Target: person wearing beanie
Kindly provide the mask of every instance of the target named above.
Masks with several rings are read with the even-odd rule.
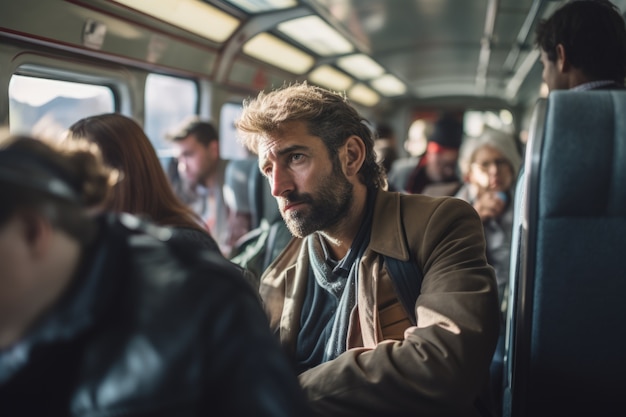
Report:
[[[513,202],[515,182],[522,162],[521,154],[512,135],[499,130],[488,128],[478,137],[465,140],[460,150],[459,163],[460,172],[465,183],[455,196],[472,204],[483,223],[487,260],[494,268],[497,282],[499,300],[502,314],[499,341],[490,367],[491,381],[496,409],[500,409],[500,396],[502,380],[505,331],[504,318],[507,310],[506,297],[508,292],[514,207]]]
[[[415,194],[423,194],[433,196],[452,196],[457,192],[461,185],[456,169],[460,147],[463,137],[463,123],[451,114],[444,114],[435,124],[432,132],[428,139],[426,152],[417,165],[409,175],[404,192]]]
[[[499,300],[503,301],[506,286],[509,280],[509,267],[511,232],[513,216],[513,195],[514,187],[522,159],[512,135],[499,130],[488,128],[479,137],[466,139],[460,150],[459,167],[464,183],[456,195],[473,205],[483,223],[487,245],[487,259],[495,269],[498,286]]]

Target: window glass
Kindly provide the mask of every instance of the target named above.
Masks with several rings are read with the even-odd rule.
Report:
[[[246,148],[238,140],[235,126],[235,122],[241,114],[242,110],[242,104],[230,102],[223,105],[220,112],[220,130],[219,134],[220,142],[220,152],[223,159],[243,159],[249,157],[250,155]]]
[[[487,126],[488,127],[504,131],[508,133],[513,133],[513,117],[510,111],[505,109],[497,111],[467,111],[464,115],[464,127],[465,133],[469,136],[479,136]]]
[[[164,166],[175,156],[174,148],[171,142],[167,140],[167,135],[172,133],[187,119],[196,115],[198,107],[198,91],[197,84],[192,80],[156,74],[150,74],[147,78],[145,92],[145,120],[144,130],[152,142]]]
[[[114,94],[111,88],[104,86],[18,75],[13,75],[9,83],[9,127],[11,134],[26,134],[53,139],[62,137],[67,129],[75,122],[82,118],[97,114],[113,112],[115,108]]]

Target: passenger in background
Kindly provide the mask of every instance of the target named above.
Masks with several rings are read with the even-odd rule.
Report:
[[[495,269],[499,300],[502,314],[500,336],[491,366],[491,382],[493,390],[494,409],[500,411],[502,407],[501,401],[503,377],[503,358],[505,338],[505,320],[508,295],[514,208],[513,202],[515,183],[521,163],[521,157],[512,135],[488,127],[479,137],[465,139],[460,151],[459,166],[465,183],[456,196],[472,204],[482,221],[485,235],[487,260]],[[496,416],[502,414],[497,411]]]
[[[407,137],[404,142],[404,148],[409,156],[398,158],[393,162],[388,173],[388,177],[389,189],[393,191],[402,191],[406,189],[407,181],[411,171],[416,167],[427,149],[427,137],[432,136],[433,123],[424,119],[416,119],[410,126]]]
[[[498,285],[498,293],[501,306],[504,300],[509,280],[510,251],[513,215],[513,206],[512,202],[514,186],[521,163],[521,158],[513,136],[498,130],[487,128],[480,137],[466,139],[460,150],[459,166],[464,180],[464,184],[456,196],[472,204],[482,221],[487,245],[487,260],[495,268]]]
[[[121,178],[113,189],[112,195],[105,203],[104,207],[107,211],[124,212],[146,217],[151,221],[159,225],[173,227],[174,239],[183,239],[196,242],[208,249],[219,251],[217,244],[199,218],[177,198],[170,185],[154,148],[139,124],[130,118],[116,113],[109,113],[84,118],[70,126],[67,138],[68,147],[74,142],[87,141],[96,145],[103,156],[105,163],[121,172]]]
[[[94,151],[57,152],[39,140],[23,138],[12,140],[0,148],[0,282],[0,409],[5,417],[90,415],[159,416],[235,416],[298,417],[310,414],[305,397],[277,342],[267,329],[268,324],[254,291],[244,282],[239,269],[218,254],[166,238],[166,229],[157,228],[154,235],[131,215],[93,215],[106,204],[111,176]]]
[[[580,0],[566,3],[546,20],[540,22],[536,30],[536,43],[540,50],[543,67],[542,76],[550,91],[557,90],[623,89],[626,76],[626,25],[618,8],[607,0]]]
[[[398,157],[396,136],[392,127],[386,123],[379,123],[376,130],[377,135],[375,140],[374,147],[377,157],[377,161],[382,165],[386,174],[389,172],[393,163]]]
[[[493,269],[486,262],[482,224],[472,207],[460,199],[401,194],[384,190],[385,174],[376,160],[372,133],[359,113],[340,95],[305,83],[291,85],[246,102],[237,126],[244,144],[259,157],[259,168],[267,178],[287,226],[294,237],[261,277],[260,293],[270,320],[271,330],[276,333],[300,374],[300,380],[318,416],[478,415],[476,401],[488,378],[488,370],[498,337],[498,309],[496,284]],[[396,283],[419,287],[417,268],[423,273],[420,296],[401,303],[407,294],[394,291]],[[388,262],[410,269],[411,273],[391,275]]]
[[[626,23],[618,8],[612,3],[606,0],[580,0],[566,3],[558,9],[547,19],[541,20],[537,26],[535,42],[540,51],[543,68],[542,77],[550,91],[559,90],[583,91],[590,90],[621,90],[625,89],[626,67]],[[518,236],[521,225],[521,215],[525,199],[526,183],[525,169],[522,165],[517,182],[518,198],[519,206],[515,209],[513,238],[518,242]],[[516,265],[512,264],[510,269],[515,270]],[[514,247],[513,251],[520,251]]]
[[[432,196],[453,196],[462,185],[457,174],[458,153],[463,137],[463,123],[450,114],[444,114],[435,124],[431,135],[428,139],[426,152],[413,169],[405,174],[405,178],[394,177],[393,189],[413,194],[422,194]]]
[[[194,118],[185,122],[183,127],[172,134],[168,139],[172,140],[178,152],[178,167],[184,182],[188,186],[185,192],[194,194],[190,206],[203,220],[216,240],[223,254],[227,257],[232,249],[229,244],[228,217],[227,209],[223,194],[225,172],[228,161],[221,159],[218,134],[216,130],[211,123]]]

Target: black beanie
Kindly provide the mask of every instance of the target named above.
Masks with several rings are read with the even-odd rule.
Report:
[[[463,126],[462,122],[450,115],[444,115],[435,123],[432,134],[428,137],[428,141],[434,142],[444,147],[456,149],[459,149],[461,145],[463,134]]]

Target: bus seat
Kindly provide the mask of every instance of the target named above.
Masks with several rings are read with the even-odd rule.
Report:
[[[612,415],[623,406],[622,396],[626,388],[626,332],[622,326],[626,315],[626,221],[626,91],[552,91],[546,101],[536,103],[537,118],[527,146],[523,184],[517,191],[516,198],[521,200],[520,242],[511,258],[513,275],[509,297],[509,313],[505,359],[504,417],[519,417]]]
[[[231,211],[250,213],[254,210],[252,206],[254,202],[249,197],[249,189],[248,185],[250,177],[251,170],[257,167],[256,160],[251,158],[246,159],[234,159],[229,161],[226,167],[224,178],[224,200]]]
[[[245,159],[236,159],[229,161],[226,169],[225,178],[224,197],[229,208],[234,211],[249,213],[251,226],[250,230],[258,228],[265,218],[270,224],[277,220],[280,216],[276,199],[272,196],[270,187],[268,183],[261,174],[258,167],[258,161],[255,157]]]
[[[248,191],[250,200],[254,202],[255,211],[253,217],[253,228],[259,228],[264,221],[264,220],[271,224],[280,218],[280,214],[277,202],[274,196],[272,195],[270,186],[267,180],[261,173],[258,167],[258,163],[256,163],[250,172],[250,179],[248,183],[249,188]]]

